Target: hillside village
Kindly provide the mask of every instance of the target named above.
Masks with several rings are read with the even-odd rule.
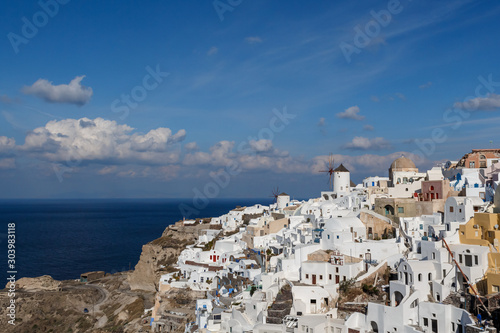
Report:
[[[267,206],[238,207],[221,216],[207,220],[185,220],[179,223],[185,226],[199,225],[194,244],[186,247],[174,263],[166,267],[159,280],[150,324],[152,332],[303,333],[366,333],[428,332],[432,333],[494,331],[499,327],[500,266],[500,149],[476,149],[456,161],[449,161],[426,171],[418,169],[412,160],[404,156],[397,158],[388,168],[388,176],[370,176],[357,185],[352,183],[349,170],[341,164],[331,170],[332,188],[307,201],[292,200],[293,194],[277,193],[274,204]],[[167,296],[173,289],[201,292],[207,296],[197,300],[194,309],[175,309],[170,307]]]

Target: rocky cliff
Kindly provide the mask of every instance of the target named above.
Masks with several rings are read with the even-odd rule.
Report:
[[[134,271],[129,274],[128,281],[132,290],[136,290],[157,291],[160,276],[173,270],[172,266],[176,263],[179,255],[186,246],[192,244],[197,240],[201,230],[213,228],[220,228],[220,226],[214,226],[204,223],[184,226],[182,220],[166,228],[161,237],[143,246],[139,262],[135,267]]]

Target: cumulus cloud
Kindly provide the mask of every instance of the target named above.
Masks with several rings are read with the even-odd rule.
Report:
[[[419,86],[420,89],[426,89],[432,86],[433,83],[430,81],[426,83]]]
[[[199,147],[196,142],[188,142],[190,143],[186,143],[184,146],[185,149],[191,151],[195,150],[199,150]]]
[[[5,152],[7,152],[15,148],[16,144],[16,143],[15,139],[6,137],[7,136],[0,136],[0,153]]]
[[[15,168],[15,166],[14,149],[16,148],[16,144],[14,139],[3,136],[0,136],[0,169],[11,169]]]
[[[282,172],[286,173],[301,172],[307,172],[309,168],[308,163],[299,159],[291,157],[287,151],[282,151],[274,147],[270,140],[263,139],[259,140],[254,140],[237,144],[231,141],[222,141],[211,147],[209,152],[196,152],[184,155],[183,164],[189,166],[200,166],[225,167],[231,165],[236,166],[240,170],[246,171],[251,170],[266,170],[274,172]]]
[[[367,124],[368,125],[364,125],[363,128],[365,131],[372,131],[374,130],[374,126]]]
[[[350,107],[343,112],[338,113],[335,115],[339,118],[343,119],[347,119],[362,120],[366,117],[359,114],[360,110],[358,106],[353,106],[351,107]]]
[[[233,141],[221,141],[216,144],[210,148],[210,152],[196,152],[185,155],[183,162],[186,165],[206,165],[208,164],[218,166],[224,166],[230,163],[232,159],[231,158],[233,154],[231,152],[235,144]]]
[[[500,108],[500,95],[491,93],[486,97],[479,97],[468,100],[464,102],[455,102],[454,107],[459,109],[473,111],[489,111],[494,110]]]
[[[250,37],[246,37],[245,40],[248,44],[253,44],[262,43],[263,41],[260,37],[256,36],[251,37],[250,35]]]
[[[179,158],[179,152],[171,149],[170,146],[185,139],[186,133],[183,129],[174,134],[169,128],[159,128],[151,130],[147,134],[132,133],[134,129],[126,125],[121,125],[113,121],[98,118],[94,119],[84,118],[80,119],[68,119],[50,121],[43,127],[37,128],[27,134],[24,145],[19,148],[36,157],[53,162],[59,162],[63,163],[71,160],[73,164],[81,164],[89,162],[105,164],[122,164],[126,163],[149,164],[164,164],[176,162]]]
[[[387,149],[391,147],[390,143],[382,137],[378,137],[370,139],[365,137],[354,137],[351,142],[344,145],[343,149],[360,150],[378,150]]]
[[[259,140],[251,140],[249,143],[250,147],[256,152],[268,152],[272,150],[273,149],[273,145],[271,140],[263,139]]]
[[[218,48],[214,46],[213,46],[208,50],[207,55],[209,56],[214,55],[218,53]]]
[[[81,82],[85,76],[77,76],[68,84],[53,85],[53,83],[45,79],[38,79],[33,85],[23,87],[23,94],[33,95],[46,101],[52,103],[59,103],[74,104],[78,106],[82,106],[89,102],[93,94],[92,88],[83,86]]]

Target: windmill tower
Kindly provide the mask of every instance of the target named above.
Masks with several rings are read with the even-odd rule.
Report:
[[[350,172],[342,165],[344,164],[340,164],[334,171],[333,169],[333,175],[334,183],[333,190],[335,193],[346,192],[350,192]]]

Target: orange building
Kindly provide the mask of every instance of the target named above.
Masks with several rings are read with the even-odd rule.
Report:
[[[485,168],[491,166],[491,165],[500,161],[500,149],[473,149],[471,153],[465,154],[460,160],[457,165],[457,167],[470,168]]]

